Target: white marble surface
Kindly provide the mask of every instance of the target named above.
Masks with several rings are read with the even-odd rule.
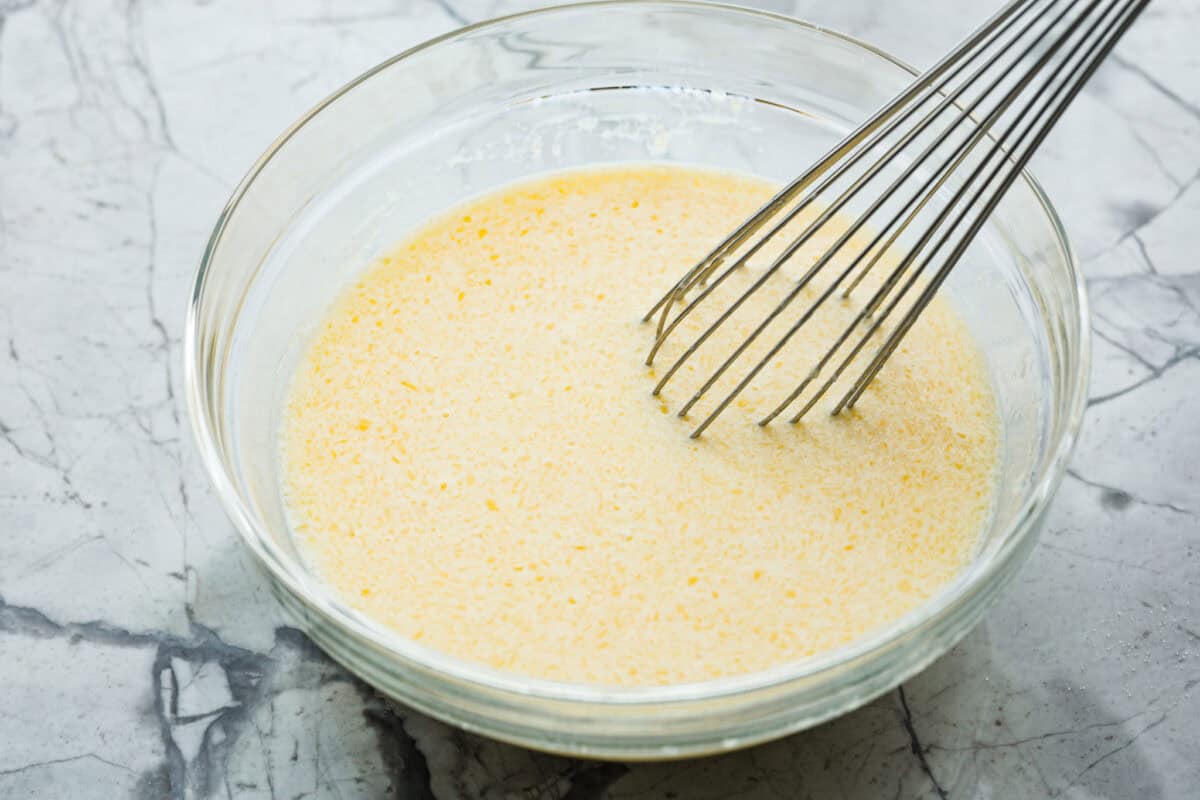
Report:
[[[525,6],[478,0],[207,0],[0,0],[0,798],[399,798],[948,797],[1189,798],[1200,794],[1200,277],[1200,61],[1192,34],[1200,25],[1198,0],[1156,1],[1060,125],[1034,165],[1065,219],[1089,275],[1096,337],[1093,398],[1074,466],[1055,503],[1044,539],[1014,586],[976,632],[924,674],[855,714],[784,741],[717,759],[639,767],[566,761],[484,741],[386,704],[335,666],[282,618],[234,536],[193,455],[181,401],[180,344],[187,290],[213,219],[236,181],[276,133],[327,92],[401,48],[466,22]],[[763,4],[865,37],[923,65],[986,14],[993,3],[765,0]]]

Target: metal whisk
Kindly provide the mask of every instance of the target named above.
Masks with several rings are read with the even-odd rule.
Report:
[[[891,356],[1055,122],[1149,0],[1014,0],[775,196],[681,278],[647,313],[644,322],[658,314],[657,336],[646,361],[648,366],[681,323],[764,247],[781,248],[749,286],[691,341],[663,374],[653,392],[657,396],[682,367],[749,298],[777,275],[784,264],[854,200],[867,204],[848,227],[838,227],[836,242],[790,285],[783,298],[714,371],[677,413],[684,417],[728,371],[740,364],[745,373],[691,434],[700,436],[837,291],[846,298],[910,226],[913,243],[811,370],[758,424],[765,425],[803,399],[791,422],[798,422],[854,363],[858,371],[832,409],[833,415],[853,406]],[[840,252],[848,261],[803,309],[791,305]],[[757,359],[743,357],[767,328],[784,325],[783,334]],[[901,305],[902,311],[870,354],[862,353]],[[859,231],[871,241],[864,247],[847,246]],[[800,234],[779,234],[799,217]]]

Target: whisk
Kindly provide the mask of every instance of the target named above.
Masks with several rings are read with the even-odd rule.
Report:
[[[1013,0],[756,212],[689,271],[647,312],[644,323],[658,314],[656,337],[645,364],[652,366],[656,355],[685,319],[712,298],[714,291],[768,244],[780,249],[744,292],[717,313],[665,371],[653,391],[657,396],[696,352],[814,236],[832,231],[831,220],[853,201],[867,204],[846,228],[839,225],[833,245],[791,283],[784,296],[716,368],[677,413],[683,418],[727,374],[741,377],[690,435],[698,438],[783,349],[827,300],[839,291],[845,300],[907,230],[913,243],[807,374],[758,424],[765,425],[800,403],[790,422],[799,422],[854,364],[846,388],[831,410],[835,415],[854,406],[894,352],[1061,114],[1149,0]],[[792,305],[840,253],[847,261],[804,307]],[[764,331],[783,326],[783,332],[758,359],[746,356]],[[869,237],[869,245],[847,247],[856,235]],[[901,311],[882,337],[876,336],[900,307]],[[794,220],[803,230],[791,237]]]

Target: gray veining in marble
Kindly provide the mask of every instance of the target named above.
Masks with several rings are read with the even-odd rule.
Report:
[[[1200,298],[1200,68],[1198,0],[1157,0],[1050,138],[1033,167],[1061,211],[1089,275],[1096,339],[1092,398],[1083,438],[1042,540],[1026,569],[980,628],[926,672],[857,713],[789,739],[721,758],[638,767],[564,760],[485,741],[386,703],[330,662],[283,618],[234,538],[191,448],[181,401],[180,342],[187,289],[211,224],[233,185],[274,135],[325,94],[371,65],[414,43],[470,21],[527,6],[488,0],[196,0],[0,0],[0,798],[793,798],[946,797],[1185,798],[1200,796]],[[765,0],[759,3],[864,37],[924,65],[988,12],[992,3]]]

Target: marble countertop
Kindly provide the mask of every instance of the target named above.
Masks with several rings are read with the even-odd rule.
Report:
[[[1096,341],[1091,401],[1078,451],[1033,558],[985,622],[950,654],[894,692],[835,722],[776,743],[714,759],[640,766],[571,761],[485,741],[388,703],[333,664],[283,617],[232,532],[194,454],[182,401],[180,345],[187,292],[210,227],[236,181],[275,135],[325,94],[388,55],[466,22],[527,6],[489,0],[0,0],[0,798],[752,798],[1197,797],[1200,785],[1200,251],[1200,58],[1186,29],[1200,26],[1198,0],[1156,1],[1056,129],[1033,165],[1065,220],[1089,278]],[[924,66],[990,11],[994,3],[764,0],[759,4],[848,31]]]

